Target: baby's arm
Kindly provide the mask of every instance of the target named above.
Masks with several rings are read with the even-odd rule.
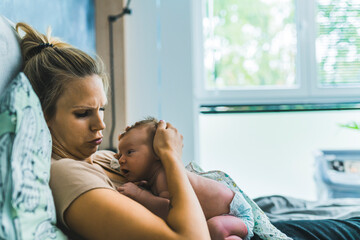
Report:
[[[167,181],[165,172],[163,168],[162,168],[157,175],[155,181],[154,180],[154,185],[152,188],[153,192],[155,192],[158,196],[163,198],[170,199],[170,195],[168,189]]]
[[[135,184],[130,182],[128,182],[117,188],[118,191],[123,194],[138,202],[155,214],[165,220],[168,215],[169,209],[169,199],[164,198],[153,195],[152,193],[146,190],[142,189]]]
[[[167,216],[169,211],[170,195],[168,190],[167,185],[166,175],[164,169],[160,169],[155,178],[153,186],[150,186],[151,190],[159,196],[154,195],[153,193],[146,190],[142,189],[137,185],[130,182],[126,183],[117,189],[119,192],[129,197],[138,202],[155,214],[165,220]]]

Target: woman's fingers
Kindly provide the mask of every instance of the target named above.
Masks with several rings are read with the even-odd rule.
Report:
[[[157,129],[165,129],[166,127],[166,122],[164,120],[160,120],[158,124]]]
[[[171,152],[176,154],[181,159],[183,143],[182,141],[183,137],[173,125],[162,120],[158,123],[157,131],[156,131],[153,144],[155,153],[160,159],[162,158],[162,154]]]

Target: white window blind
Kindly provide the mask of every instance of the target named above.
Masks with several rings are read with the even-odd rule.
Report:
[[[317,12],[316,19],[318,32],[316,42],[316,57],[318,68],[318,82],[321,87],[354,86],[359,87],[360,79],[360,1],[339,0],[335,1],[325,0],[318,0],[317,5]]]

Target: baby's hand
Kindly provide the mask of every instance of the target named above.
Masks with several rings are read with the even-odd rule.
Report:
[[[145,191],[139,187],[135,184],[131,182],[128,182],[117,188],[117,189],[120,193],[133,199],[133,200],[137,200],[139,197],[142,191]]]

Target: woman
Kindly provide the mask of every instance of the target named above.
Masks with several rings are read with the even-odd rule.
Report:
[[[18,23],[16,28],[25,31],[21,44],[24,61],[24,70],[40,100],[46,121],[52,135],[53,143],[53,150],[50,185],[53,192],[58,219],[65,228],[74,232],[86,239],[178,239],[195,240],[210,239],[205,219],[198,201],[187,178],[181,162],[182,146],[182,137],[171,124],[160,121],[154,140],[154,150],[161,159],[165,169],[171,197],[171,208],[166,222],[161,219],[139,204],[116,191],[116,186],[123,181],[122,177],[111,171],[102,163],[111,158],[113,153],[97,151],[98,147],[102,140],[102,131],[105,127],[103,120],[104,107],[106,103],[107,80],[100,59],[95,60],[83,52],[50,36],[50,31],[46,36],[38,32],[25,23]]]

